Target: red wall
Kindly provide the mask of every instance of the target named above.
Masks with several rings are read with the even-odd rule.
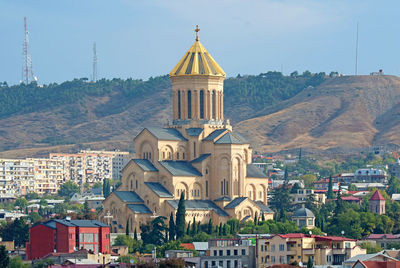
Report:
[[[29,233],[29,242],[26,243],[26,258],[29,260],[40,258],[54,251],[55,247],[55,240],[54,242],[56,230],[40,224],[30,228]]]
[[[99,239],[100,244],[99,251],[104,254],[109,254],[111,251],[110,246],[110,228],[108,227],[100,227],[99,230],[100,230]]]
[[[69,227],[64,225],[57,222],[56,224],[57,232],[57,237],[56,241],[57,245],[57,252],[63,252],[68,253],[73,252],[76,245],[75,241],[76,241],[75,227]]]

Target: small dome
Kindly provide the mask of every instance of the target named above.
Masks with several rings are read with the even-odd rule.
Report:
[[[296,210],[293,215],[293,217],[315,217],[312,211],[306,208],[301,208],[297,210]]]

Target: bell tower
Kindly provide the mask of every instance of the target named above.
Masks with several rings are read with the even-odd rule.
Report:
[[[188,124],[192,121],[197,121],[203,124],[210,124],[223,125],[223,84],[226,74],[218,64],[199,41],[199,33],[200,29],[197,25],[195,30],[196,38],[194,43],[169,74],[172,83],[173,99],[173,125],[184,125]]]

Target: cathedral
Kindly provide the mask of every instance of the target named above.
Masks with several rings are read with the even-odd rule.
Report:
[[[122,185],[104,200],[100,220],[112,226],[112,232],[125,232],[127,227],[132,232],[142,224],[151,220],[158,215],[168,217],[172,211],[175,216],[181,192],[185,195],[186,222],[192,221],[193,217],[202,223],[208,223],[210,217],[214,224],[224,223],[231,218],[236,218],[242,221],[264,214],[265,219],[272,219],[273,213],[267,206],[267,194],[268,180],[265,174],[251,164],[252,152],[250,145],[244,138],[234,131],[228,120],[224,120],[223,105],[223,85],[226,75],[223,70],[199,41],[197,26],[195,42],[168,75],[172,83],[172,120],[165,127],[146,127],[134,139],[136,158],[131,160],[122,171]]]

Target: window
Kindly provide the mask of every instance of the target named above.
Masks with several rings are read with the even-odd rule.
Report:
[[[185,157],[185,153],[182,153],[182,158],[184,161]]]
[[[179,160],[179,152],[177,152],[177,160]]]
[[[231,268],[231,261],[229,260],[227,260],[226,264],[227,262],[227,268]]]
[[[196,156],[196,142],[193,142],[193,153],[195,159]]]
[[[279,251],[284,251],[284,244],[280,244],[279,247]]]
[[[227,250],[226,252],[227,256],[230,256],[231,254],[231,250]]]
[[[187,108],[188,112],[188,118],[190,119],[192,118],[191,103],[191,92],[190,89],[187,93],[187,97],[188,105],[187,103],[188,107],[187,105],[188,110]]]
[[[264,251],[264,247],[265,246],[261,245],[261,251]]]
[[[216,95],[215,91],[212,91],[212,106],[211,104],[212,112],[212,119],[216,119],[216,98],[215,94]]]
[[[214,250],[214,256],[217,256],[217,250]]]
[[[138,189],[138,180],[136,180],[136,189]]]
[[[206,181],[206,197],[208,197],[208,181]]]
[[[223,261],[219,261],[219,266],[222,267],[223,267]]]
[[[205,261],[204,266],[206,267],[204,268],[208,268],[208,261]]]
[[[234,255],[237,256],[238,254],[238,250],[235,249],[234,251]]]
[[[200,93],[200,119],[203,119],[204,117],[204,90],[201,90]]]
[[[244,249],[242,249],[242,255],[246,255],[246,250]]]
[[[275,256],[271,256],[271,263],[275,263]]]
[[[178,89],[178,119],[181,119],[181,93]]]
[[[222,188],[224,188],[223,181],[221,181],[221,195],[225,194],[224,193],[224,189]]]
[[[162,152],[162,157],[164,161],[165,158],[165,152]]]
[[[271,252],[275,252],[275,245],[271,245],[270,248],[271,248]]]
[[[223,250],[219,250],[219,256],[223,256]]]
[[[212,267],[216,265],[216,261],[212,261]]]

